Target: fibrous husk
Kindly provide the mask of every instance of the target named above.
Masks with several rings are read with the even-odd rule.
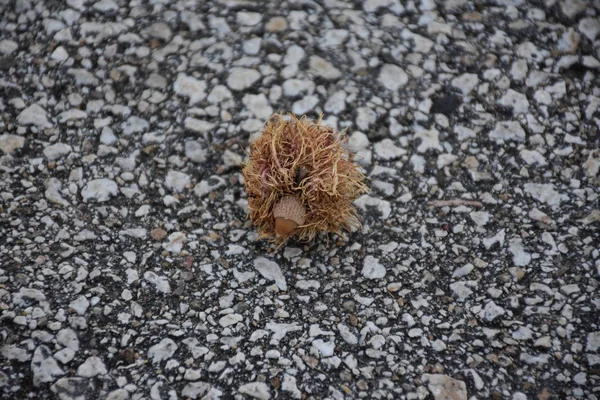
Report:
[[[249,216],[263,238],[271,238],[279,242],[295,237],[300,240],[313,240],[319,232],[340,232],[359,225],[355,208],[352,203],[359,196],[368,192],[364,175],[353,162],[353,155],[343,146],[344,136],[330,127],[323,124],[321,119],[316,121],[303,117],[299,119],[292,115],[286,117],[276,113],[266,123],[260,136],[251,145],[249,158],[243,170],[248,199]],[[289,236],[277,236],[275,230],[275,221],[273,210],[278,203],[292,195],[304,208],[305,223],[296,227]]]

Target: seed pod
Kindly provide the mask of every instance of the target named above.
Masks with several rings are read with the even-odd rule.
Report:
[[[313,240],[319,232],[340,232],[359,225],[352,202],[361,195],[368,192],[364,175],[353,162],[353,156],[343,145],[344,140],[342,134],[323,124],[321,119],[314,121],[304,117],[299,119],[292,115],[285,117],[276,113],[266,123],[260,136],[251,144],[249,157],[243,169],[244,180],[248,197],[249,216],[263,238],[271,238],[280,243],[292,237],[302,240]]]

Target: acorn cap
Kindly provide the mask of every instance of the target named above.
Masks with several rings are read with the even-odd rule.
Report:
[[[304,207],[295,196],[285,196],[274,206],[272,212],[275,219],[275,229],[277,234],[282,235],[289,235],[296,227],[305,223],[306,213]]]

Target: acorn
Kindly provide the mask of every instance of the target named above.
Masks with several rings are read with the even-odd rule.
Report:
[[[249,216],[262,238],[268,238],[276,242],[282,243],[293,237],[302,241],[311,241],[320,233],[349,231],[360,224],[352,201],[369,191],[365,183],[365,176],[353,162],[354,156],[344,145],[345,135],[324,124],[321,117],[316,121],[303,117],[299,119],[293,115],[274,114],[265,124],[259,137],[251,143],[249,155],[242,172],[248,197]]]
[[[273,215],[275,226],[275,231],[278,236],[288,236],[299,226],[304,225],[306,214],[305,209],[298,199],[294,196],[286,196],[274,205],[272,213]]]

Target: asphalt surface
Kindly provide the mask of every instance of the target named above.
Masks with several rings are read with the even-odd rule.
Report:
[[[411,1],[402,0],[253,2],[241,0],[58,1],[0,0],[0,398],[9,399],[244,399],[597,399],[600,395],[600,148],[600,2],[579,0]],[[241,167],[249,144],[270,114],[279,111],[318,117],[338,130],[347,129],[350,149],[358,154],[372,192],[356,201],[363,227],[342,237],[322,235],[313,244],[291,242],[281,249],[259,239],[249,220]]]

